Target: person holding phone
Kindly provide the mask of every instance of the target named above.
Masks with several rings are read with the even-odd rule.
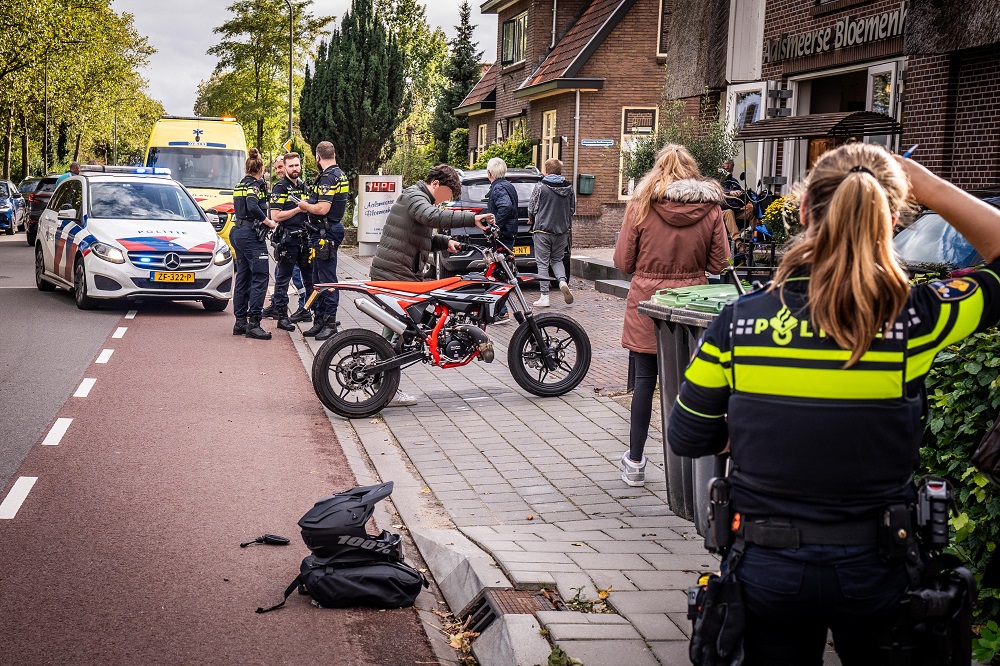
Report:
[[[719,454],[729,446],[732,459],[730,483],[735,546],[722,567],[740,583],[746,611],[743,644],[746,664],[822,664],[828,629],[844,666],[890,662],[883,649],[901,611],[912,568],[920,566],[916,542],[908,541],[905,551],[886,546],[916,534],[908,508],[917,498],[914,480],[928,405],[924,380],[939,351],[1000,321],[1000,212],[936,176],[911,159],[896,157],[875,143],[853,143],[825,153],[809,172],[801,199],[802,232],[789,244],[771,287],[730,303],[704,333],[687,370],[666,433],[676,455],[695,457]],[[893,225],[912,200],[933,209],[963,235],[988,262],[984,268],[965,276],[912,286],[893,252]]]

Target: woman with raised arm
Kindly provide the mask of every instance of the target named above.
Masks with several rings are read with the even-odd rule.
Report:
[[[731,303],[707,330],[686,373],[669,425],[669,444],[676,454],[694,457],[721,453],[729,444],[732,458],[731,489],[736,544],[723,568],[741,582],[746,610],[745,664],[822,664],[828,628],[844,666],[890,662],[880,648],[898,615],[917,560],[910,514],[916,491],[914,477],[926,414],[925,378],[938,351],[1000,321],[1000,212],[943,181],[913,161],[895,157],[876,144],[855,143],[828,152],[817,162],[806,180],[800,208],[804,230],[786,253],[771,288]],[[989,264],[968,276],[912,287],[893,253],[893,226],[911,198],[937,212],[974,245]],[[895,553],[886,541],[879,549],[880,532],[900,546]]]

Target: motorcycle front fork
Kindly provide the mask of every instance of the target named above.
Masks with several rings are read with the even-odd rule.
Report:
[[[515,309],[515,316],[519,324],[527,321],[534,341],[538,350],[544,350],[548,346],[535,319],[532,315],[530,307],[524,295],[516,276],[516,273],[510,268],[505,257],[499,257],[498,261],[504,271],[505,275],[510,276],[510,284],[513,286],[518,308]],[[551,366],[554,361],[550,360],[546,360],[546,365]],[[555,369],[554,366],[549,368],[551,370]]]

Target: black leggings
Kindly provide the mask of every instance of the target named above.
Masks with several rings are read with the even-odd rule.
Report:
[[[629,458],[639,463],[642,459],[651,419],[653,396],[657,381],[657,355],[630,351],[629,353],[635,368],[635,382],[631,405],[630,449]]]

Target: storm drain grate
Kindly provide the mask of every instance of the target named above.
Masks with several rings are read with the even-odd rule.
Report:
[[[467,621],[468,630],[481,633],[500,615],[513,614],[532,614],[539,611],[560,610],[565,609],[565,605],[554,591],[523,591],[504,588],[486,588],[459,614],[464,625]]]

